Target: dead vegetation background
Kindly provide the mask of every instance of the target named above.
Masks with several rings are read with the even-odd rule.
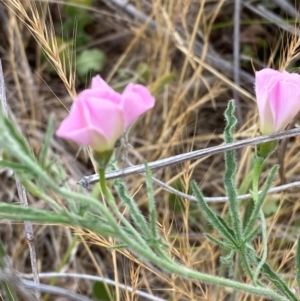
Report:
[[[237,1],[209,0],[187,1],[181,0],[105,1],[95,0],[93,6],[88,9],[94,23],[86,29],[93,38],[92,44],[107,53],[106,65],[100,75],[115,87],[122,81],[121,71],[134,79],[140,62],[148,65],[148,75],[144,82],[156,95],[156,107],[136,123],[130,134],[130,144],[134,147],[126,149],[127,157],[133,164],[156,160],[184,152],[221,144],[224,125],[223,113],[229,99],[236,98],[239,122],[236,140],[258,135],[258,121],[253,87],[255,70],[267,66],[298,72],[299,29],[296,21],[299,16],[293,1]],[[4,66],[7,98],[12,115],[29,142],[34,154],[39,154],[49,114],[54,111],[57,125],[65,117],[74,97],[84,86],[68,68],[76,57],[72,50],[62,58],[59,53],[64,50],[55,41],[55,29],[59,28],[64,1],[1,0],[0,5],[0,56]],[[76,229],[46,225],[34,225],[39,271],[44,272],[60,271],[103,276],[166,300],[263,300],[256,297],[191,281],[164,273],[157,267],[139,262],[131,253],[123,249],[112,251],[113,241]],[[220,249],[206,240],[204,233],[212,231],[195,204],[170,194],[155,186],[161,233],[172,246],[171,255],[187,266],[214,275],[221,274]],[[269,235],[269,263],[291,287],[296,287],[294,261],[295,242],[299,232],[299,188],[269,196],[265,205]],[[223,196],[223,154],[155,171],[154,176],[188,194],[190,179],[196,179],[206,196]],[[69,176],[67,180],[77,190],[76,182],[83,177],[94,172],[86,152],[78,152],[78,146],[53,136],[50,153],[62,161]],[[22,225],[1,221],[1,238],[16,270],[22,273],[31,273],[27,244]],[[298,180],[300,171],[299,156],[299,137],[288,142],[285,154],[285,179],[288,183]],[[92,281],[62,278],[51,284],[94,298]],[[139,174],[126,178],[126,182],[140,207],[147,213],[147,199],[144,190],[144,177]],[[5,170],[1,172],[0,191],[1,201],[19,203],[11,173]],[[247,148],[238,153],[239,165],[237,183],[241,185],[251,169],[252,148]],[[148,300],[120,288],[106,286],[102,290],[108,293],[99,300]],[[47,72],[43,58],[45,52],[56,72]],[[30,206],[43,208],[43,202],[29,197]],[[212,205],[220,212],[226,212],[226,203]],[[241,22],[240,28],[234,36],[234,24]],[[236,60],[234,54],[239,44],[240,58]],[[242,10],[234,16],[235,7],[239,4]],[[270,164],[277,162],[279,155],[275,153]],[[47,300],[64,300],[53,295]],[[248,186],[244,185],[241,193],[248,193]],[[41,278],[42,283],[51,283],[49,279]],[[279,176],[273,186],[280,185]],[[120,167],[129,164],[121,160]],[[256,248],[260,251],[260,240]]]

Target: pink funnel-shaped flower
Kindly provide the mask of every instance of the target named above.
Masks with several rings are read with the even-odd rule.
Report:
[[[300,110],[300,75],[293,73],[292,74],[285,71],[281,72],[269,68],[265,68],[255,73],[255,88],[260,120],[260,132],[265,135],[278,132],[283,131]]]
[[[155,100],[145,86],[129,83],[122,94],[115,91],[98,75],[92,78],[91,87],[81,92],[74,101],[69,114],[62,122],[56,133],[57,136],[74,141],[82,145],[89,146],[98,152],[104,152],[113,149],[116,142],[128,127],[134,120],[154,106]]]

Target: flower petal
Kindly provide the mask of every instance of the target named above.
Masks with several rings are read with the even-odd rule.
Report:
[[[61,124],[56,133],[59,136],[76,142],[79,144],[91,146],[94,150],[103,151],[108,150],[113,148],[117,140],[123,133],[125,129],[125,122],[121,108],[114,103],[106,99],[90,98],[78,98],[74,103],[68,116]]]
[[[155,103],[155,100],[148,89],[144,86],[130,83],[126,87],[122,94],[122,106],[124,114],[125,121],[126,127],[127,127],[138,117],[153,107]]]
[[[290,78],[283,78],[278,84],[274,86],[270,93],[271,105],[272,110],[275,117],[274,128],[274,132],[278,132],[284,130],[300,110],[300,76],[299,78],[297,86],[294,82],[290,82]]]
[[[106,90],[110,90],[114,91],[101,77],[100,75],[97,75],[93,77],[91,81],[91,85],[90,89],[97,89]]]
[[[296,115],[300,109],[300,75],[296,74],[291,74],[285,71],[281,72],[268,68],[256,72],[255,85],[256,94],[260,120],[260,129],[263,134],[270,134],[284,130]]]
[[[88,99],[93,98],[102,99],[106,99],[116,104],[121,105],[122,99],[122,98],[121,94],[116,92],[112,89],[100,89],[96,88],[94,89],[87,89],[83,91],[78,95],[76,99],[80,99],[83,98]]]

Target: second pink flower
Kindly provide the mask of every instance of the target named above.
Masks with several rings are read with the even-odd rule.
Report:
[[[260,132],[265,135],[278,132],[283,131],[300,110],[300,75],[295,73],[289,73],[285,71],[281,72],[269,68],[265,68],[255,73],[255,88],[260,120]]]

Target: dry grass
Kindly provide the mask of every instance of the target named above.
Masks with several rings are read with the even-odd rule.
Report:
[[[137,122],[130,135],[130,142],[135,148],[128,149],[130,161],[137,164],[144,160],[152,161],[179,153],[202,148],[222,143],[222,133],[224,126],[223,112],[234,88],[238,91],[244,123],[239,125],[237,139],[257,136],[257,115],[253,87],[253,66],[243,58],[240,88],[234,84],[232,70],[213,61],[218,58],[232,65],[232,26],[222,25],[217,30],[213,27],[232,20],[233,2],[225,1],[167,1],[151,0],[145,1],[131,1],[130,5],[144,14],[145,19],[132,16],[127,11],[114,5],[112,1],[98,1],[90,11],[95,23],[92,34],[94,38],[93,44],[106,51],[109,62],[101,75],[115,86],[120,80],[118,72],[122,68],[134,76],[137,64],[143,62],[149,65],[150,74],[146,84],[156,95],[157,102],[154,109]],[[69,55],[62,58],[59,54],[62,50],[55,40],[54,20],[59,23],[58,12],[62,9],[63,1],[38,2],[27,0],[1,0],[0,9],[2,22],[1,55],[4,65],[9,106],[35,154],[39,154],[49,112],[55,112],[57,124],[63,119],[77,91],[83,88],[76,81],[74,70],[68,71],[67,67],[74,58],[70,49]],[[116,242],[78,229],[35,225],[35,237],[40,271],[56,271],[64,267],[66,271],[107,277],[168,300],[263,300],[257,297],[240,293],[228,299],[232,292],[223,288],[206,285],[164,273],[157,267],[140,262],[126,249],[110,249]],[[183,209],[175,208],[170,201],[170,196],[159,187],[155,187],[161,234],[171,245],[170,255],[187,266],[217,276],[220,268],[220,249],[205,238],[204,233],[211,230],[195,205],[186,200],[182,200]],[[297,191],[290,191],[268,197],[267,204],[270,211],[267,221],[269,236],[269,263],[286,279],[291,287],[296,287],[294,265],[293,261],[298,228],[299,197]],[[241,28],[241,42],[254,53],[253,62],[256,70],[269,63],[280,69],[288,68],[293,63],[297,63],[300,41],[296,34],[289,34],[288,43],[282,44],[287,34],[272,24],[263,24],[253,21]],[[155,172],[156,177],[171,185],[181,181],[183,192],[188,192],[190,179],[196,179],[206,196],[223,196],[223,155],[217,155]],[[93,173],[92,165],[82,151],[76,159],[78,146],[53,137],[50,155],[59,157],[65,167],[70,185],[77,189],[76,182],[84,175]],[[30,272],[27,247],[22,225],[2,223],[1,237],[16,269],[21,272]],[[287,182],[296,181],[300,172],[299,155],[299,137],[287,145],[285,156],[285,177]],[[147,199],[143,189],[144,177],[136,175],[125,179],[130,191],[134,195],[138,204],[146,213]],[[1,199],[8,202],[18,202],[11,175],[2,172],[1,179]],[[252,167],[250,163],[253,149],[248,148],[239,153],[239,166],[237,183],[241,184]],[[92,282],[67,280],[58,284],[72,290],[89,295],[92,290]],[[114,298],[111,292],[111,300],[144,300],[121,290],[116,290]],[[41,59],[43,50],[56,71],[55,75],[46,72]],[[270,45],[266,52],[272,53],[271,59],[264,53],[253,31]],[[175,74],[173,80],[158,92],[157,88],[169,73]],[[258,19],[251,11],[243,9],[242,20]],[[31,206],[43,208],[44,204],[39,200],[30,198]],[[224,213],[227,209],[226,204],[215,205],[215,210]],[[79,241],[69,250],[75,233]],[[269,164],[277,163],[276,153]],[[257,250],[261,251],[261,243],[257,241]],[[273,185],[280,184],[279,179]]]

